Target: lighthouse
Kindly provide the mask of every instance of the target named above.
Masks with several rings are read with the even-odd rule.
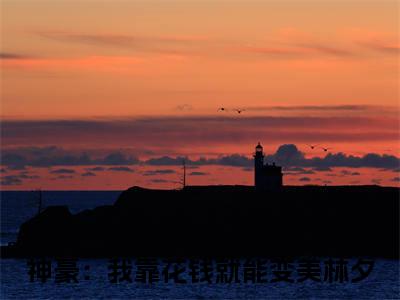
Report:
[[[282,168],[274,163],[270,164],[264,164],[264,157],[263,148],[260,143],[255,147],[254,162],[254,176],[255,186],[256,190],[260,191],[271,190],[277,190],[281,188],[283,180]]]
[[[255,184],[256,188],[258,186],[260,187],[262,184],[262,170],[264,166],[264,159],[263,148],[259,142],[255,149],[254,160],[254,168],[255,172],[254,173],[255,180]]]

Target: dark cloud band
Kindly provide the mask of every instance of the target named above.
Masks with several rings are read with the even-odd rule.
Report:
[[[108,154],[101,158],[95,158],[87,154],[78,155],[74,154],[65,154],[65,150],[60,149],[57,151],[53,150],[49,152],[49,148],[44,148],[35,148],[28,151],[24,148],[3,151],[0,156],[2,165],[13,169],[23,168],[27,166],[36,167],[71,166],[98,165],[97,167],[87,168],[86,171],[102,171],[106,169],[100,166],[105,165],[111,166],[106,170],[133,172],[134,170],[128,167],[130,165],[142,164],[154,166],[181,166],[184,160],[188,166],[219,165],[239,167],[244,168],[253,166],[253,158],[237,154],[227,155],[216,158],[206,158],[192,159],[182,156],[174,157],[166,156],[156,157],[145,160],[130,156],[120,152],[115,152]],[[388,169],[398,169],[400,166],[400,160],[397,156],[383,154],[369,153],[363,156],[358,156],[348,155],[344,153],[330,153],[323,157],[306,158],[302,152],[293,144],[286,144],[280,146],[274,154],[266,156],[266,161],[271,162],[275,162],[285,167],[310,167],[317,171],[325,170],[329,171],[333,167],[366,167]],[[172,174],[175,170],[165,169],[151,170],[144,174],[150,176],[164,174]],[[54,173],[73,173],[73,170],[61,168],[50,172]]]
[[[266,140],[277,143],[283,140],[299,142],[313,142],[317,141],[344,142],[397,141],[399,136],[398,119],[386,116],[372,117],[311,117],[307,116],[287,117],[257,116],[251,117],[205,116],[193,116],[189,117],[155,117],[139,118],[84,120],[62,120],[18,121],[7,120],[2,122],[1,133],[3,147],[32,144],[34,140],[36,146],[53,144],[94,145],[104,144],[104,142],[115,147],[125,147],[135,142],[156,147],[181,147],[189,144],[194,146],[207,144],[211,147],[215,145],[245,143],[253,144],[255,140]],[[357,107],[340,107],[350,110]]]

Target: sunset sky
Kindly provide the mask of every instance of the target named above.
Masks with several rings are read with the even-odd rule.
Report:
[[[136,1],[102,1],[86,0],[64,1],[2,0],[1,5],[1,165],[2,189],[23,190],[36,189],[87,190],[123,189],[135,185],[158,188],[179,188],[182,159],[186,156],[189,184],[253,184],[252,153],[257,142],[262,142],[269,161],[275,161],[285,167],[284,184],[379,184],[389,186],[399,186],[399,91],[400,50],[398,1],[317,1],[290,0],[278,1],[168,1],[164,0]],[[234,109],[245,109],[239,115]],[[217,111],[224,106],[228,111]],[[311,150],[310,144],[319,146]]]

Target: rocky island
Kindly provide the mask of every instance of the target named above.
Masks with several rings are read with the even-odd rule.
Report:
[[[21,226],[16,243],[2,248],[2,257],[58,256],[97,257],[124,256],[276,256],[365,256],[391,258],[399,258],[399,188],[372,186],[286,186],[274,191],[260,191],[250,186],[190,186],[180,190],[155,190],[133,187],[123,192],[113,206],[102,206],[73,215],[65,206],[49,207]]]

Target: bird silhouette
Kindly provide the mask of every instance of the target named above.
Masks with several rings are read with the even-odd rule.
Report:
[[[227,111],[227,109],[223,107],[219,107],[221,108],[218,108],[217,112],[218,110],[218,112],[221,111]]]
[[[316,149],[314,148],[318,146],[318,144],[314,145],[307,144],[311,149]]]
[[[244,109],[235,109],[235,111],[239,114],[240,114],[244,111],[246,110]]]
[[[324,152],[326,152],[331,149],[333,148],[326,148],[322,147],[320,148],[324,150]]]

